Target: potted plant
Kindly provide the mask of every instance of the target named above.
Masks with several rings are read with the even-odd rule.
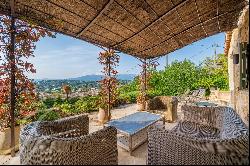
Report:
[[[5,155],[11,153],[11,127],[9,109],[7,104],[2,104],[0,108],[0,155]],[[34,115],[35,117],[34,105],[28,104],[27,102],[26,109],[25,109],[22,107],[17,108],[15,114],[15,125],[14,129],[15,137],[15,148],[14,146],[15,151],[19,150],[19,140],[20,130],[22,126],[33,121]],[[20,103],[24,103],[18,99],[17,101],[17,105]]]
[[[118,89],[117,91],[118,81],[116,77],[116,76],[118,72],[115,69],[119,62],[119,55],[116,54],[114,50],[110,49],[108,49],[108,50],[99,54],[99,60],[100,64],[104,66],[102,72],[104,75],[103,79],[100,82],[101,89],[99,93],[100,97],[98,104],[99,106],[98,121],[102,124],[110,120],[111,118],[111,113],[110,111],[116,102],[118,97]]]
[[[140,87],[140,92],[138,96],[137,97],[137,106],[138,110],[142,111],[146,109],[146,103],[149,98],[148,93],[152,88],[151,86],[150,88],[150,80],[152,76],[153,71],[155,71],[157,66],[160,64],[157,61],[157,57],[155,60],[154,58],[148,60],[144,59],[140,61],[143,63],[138,65],[142,68],[142,71],[140,72],[139,81]]]
[[[136,99],[137,103],[137,108],[140,112],[141,111],[145,108],[143,108],[143,104],[144,98],[142,93],[140,92]]]
[[[11,136],[10,121],[9,117],[9,113],[10,112],[6,111],[6,105],[1,105],[0,110],[0,155],[5,155],[10,153],[11,151],[11,142],[10,144]],[[15,151],[17,151],[19,147],[18,140],[19,142],[19,138],[17,136],[15,139],[15,148],[14,146]],[[15,131],[15,135],[19,135],[20,131],[20,127],[16,124]]]
[[[99,103],[99,111],[97,117],[98,115],[98,120],[100,125],[101,125],[105,123],[111,119],[111,115],[109,114],[108,113],[108,108],[106,104],[105,103],[101,103],[100,105]]]
[[[30,57],[34,57],[35,42],[39,41],[40,38],[47,36],[53,36],[53,33],[45,29],[35,25],[16,19],[13,20],[13,18],[5,15],[0,15],[0,25],[1,29],[0,38],[1,47],[0,48],[0,81],[0,154],[6,154],[11,152],[11,155],[14,156],[14,150],[18,150],[19,133],[21,124],[29,123],[34,115],[35,109],[34,110],[35,105],[33,101],[37,100],[36,99],[35,90],[35,86],[31,80],[24,74],[29,73],[35,73],[36,71],[32,63],[27,62]],[[12,126],[16,131],[11,130]],[[14,140],[12,136],[12,135],[14,135]]]

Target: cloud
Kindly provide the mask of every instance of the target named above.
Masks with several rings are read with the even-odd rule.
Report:
[[[60,40],[65,40],[65,38],[61,39],[55,39],[55,41],[51,41],[51,39],[45,39],[40,43],[37,44],[37,50],[35,50],[35,58],[30,58],[30,62],[33,63],[38,73],[32,74],[27,74],[31,78],[42,78],[59,79],[77,77],[85,75],[94,74],[101,74],[102,66],[100,65],[98,60],[99,52],[103,50],[95,46],[85,42],[79,41],[75,39],[67,37],[67,41],[63,42],[63,44],[59,44]],[[135,58],[131,56],[124,54],[119,54],[121,58],[120,63],[117,69],[120,74],[130,74],[139,73],[140,69],[138,69],[138,65],[139,61]]]
[[[80,46],[79,45],[73,46],[69,45],[64,48],[61,48],[57,50],[48,50],[42,51],[38,49],[35,53],[36,57],[30,59],[30,60],[35,66],[37,70],[36,74],[30,74],[28,75],[32,78],[65,78],[81,76],[82,75],[98,73],[101,68],[99,64],[97,59],[99,51],[98,49],[86,49],[86,47]]]

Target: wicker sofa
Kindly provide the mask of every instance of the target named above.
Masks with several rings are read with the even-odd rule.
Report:
[[[108,127],[100,130],[93,133],[89,134],[89,120],[88,115],[80,115],[64,118],[56,121],[34,122],[30,124],[25,126],[21,131],[20,138],[20,160],[21,164],[34,165],[52,164],[53,165],[116,165],[118,164],[117,135],[116,129],[112,127]]]
[[[146,106],[146,110],[149,112],[161,114],[165,116],[165,121],[169,122],[173,122],[177,120],[177,111],[178,101],[176,97],[168,96],[157,96],[152,99],[148,100]]]
[[[229,107],[201,107],[185,105],[181,107],[185,117],[171,130],[161,129],[154,127],[148,129],[148,154],[147,163],[150,165],[172,164],[204,165],[217,165],[248,164],[249,150],[248,144],[249,134],[248,129],[241,119],[233,109]]]

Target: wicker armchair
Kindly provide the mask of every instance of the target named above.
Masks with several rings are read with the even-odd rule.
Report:
[[[196,165],[218,165],[247,164],[249,163],[248,130],[243,122],[232,108],[226,107],[216,107],[212,108],[206,107],[201,108],[199,107],[184,105],[182,108],[184,112],[184,119],[178,123],[176,127],[171,130],[160,129],[153,127],[148,129],[148,157],[147,161],[149,165],[156,165],[167,164],[172,165],[176,164],[181,165],[181,164]]]
[[[148,100],[146,106],[146,110],[149,112],[161,114],[165,116],[165,121],[172,122],[176,121],[177,117],[177,111],[178,101],[176,97],[168,96],[157,96],[152,99]]]
[[[115,128],[111,127],[108,127],[90,134],[89,133],[89,119],[87,115],[79,115],[61,119],[56,121],[34,122],[30,124],[25,126],[21,131],[20,138],[20,158],[21,164],[34,165],[32,164],[41,165],[43,164],[62,165],[118,165],[117,137],[116,136],[117,132]]]
[[[205,95],[206,89],[197,89],[199,90],[194,90],[191,92],[188,91],[183,94],[184,95],[177,96],[178,101],[184,103],[192,103],[200,101],[205,99]],[[189,95],[186,93],[190,93]]]

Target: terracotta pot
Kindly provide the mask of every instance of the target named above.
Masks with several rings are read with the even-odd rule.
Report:
[[[6,155],[11,153],[11,129],[9,128],[7,128],[2,131],[0,131],[0,155]],[[19,149],[19,140],[20,130],[20,126],[15,126],[15,151],[18,151]]]
[[[139,103],[137,103],[137,110],[142,111],[143,109],[143,104]]]
[[[99,108],[98,116],[98,120],[100,124],[103,124],[110,120],[111,117],[108,117],[108,111],[103,109],[104,108]]]

